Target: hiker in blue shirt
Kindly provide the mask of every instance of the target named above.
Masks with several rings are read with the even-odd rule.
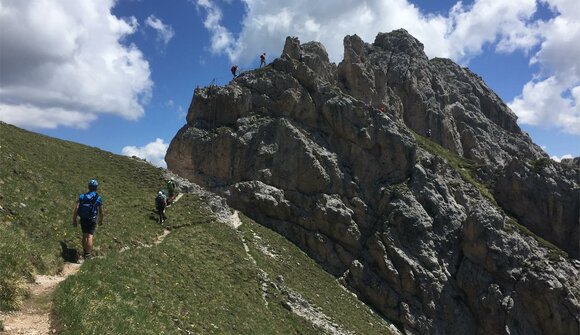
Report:
[[[104,212],[101,198],[96,191],[99,183],[93,179],[88,182],[88,192],[80,195],[75,205],[72,223],[75,228],[77,225],[77,217],[80,217],[81,227],[83,235],[82,243],[83,242],[84,259],[89,259],[91,255],[93,243],[93,236],[96,230],[97,222],[97,216],[98,218],[98,224],[102,226],[103,222]]]

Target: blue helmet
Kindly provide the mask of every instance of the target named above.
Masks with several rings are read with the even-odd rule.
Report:
[[[98,184],[97,180],[93,179],[91,179],[88,183],[88,187],[91,188],[95,188],[99,185]]]

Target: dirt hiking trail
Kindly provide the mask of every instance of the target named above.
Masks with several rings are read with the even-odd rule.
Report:
[[[41,335],[53,333],[50,326],[50,315],[52,307],[52,296],[58,284],[71,275],[76,273],[82,264],[69,263],[65,263],[63,269],[60,274],[54,276],[38,275],[35,278],[35,282],[29,285],[30,293],[30,298],[26,299],[21,310],[13,312],[0,313],[0,317],[3,319],[4,329],[0,334],[29,335]]]

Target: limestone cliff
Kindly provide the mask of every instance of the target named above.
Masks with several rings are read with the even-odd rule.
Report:
[[[329,62],[324,46],[313,41],[302,45],[296,38],[287,38],[282,56],[265,68],[245,73],[223,87],[212,86],[196,89],[185,124],[172,141],[166,157],[168,167],[176,173],[227,197],[229,204],[292,240],[360,297],[407,334],[579,334],[580,263],[559,249],[578,259],[578,167],[547,162],[546,156],[516,124],[516,117],[478,76],[448,60],[426,58],[421,43],[404,31],[400,30],[378,36],[372,45],[355,36],[346,36],[344,60],[337,66]],[[431,129],[431,138],[422,137]]]

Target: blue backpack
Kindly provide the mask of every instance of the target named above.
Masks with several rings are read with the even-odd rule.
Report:
[[[80,195],[79,200],[80,204],[77,212],[80,217],[86,219],[90,218],[94,218],[97,216],[100,197],[97,192],[92,191],[84,194]]]

